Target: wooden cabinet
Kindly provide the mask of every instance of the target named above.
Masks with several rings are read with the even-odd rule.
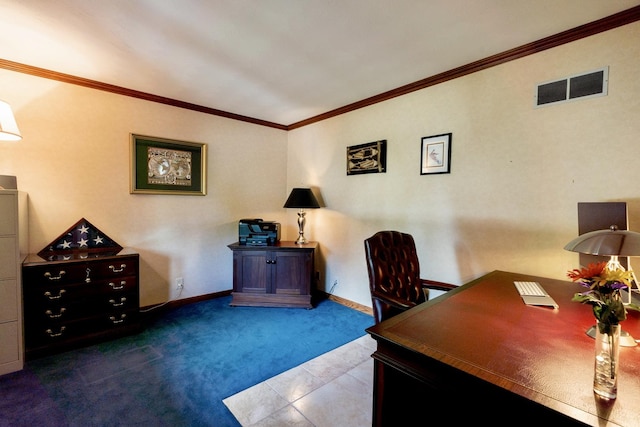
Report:
[[[248,246],[235,243],[228,246],[233,252],[233,289],[231,305],[242,306],[299,307],[313,308],[312,298],[315,287],[315,251],[317,247],[317,242],[310,242],[301,245],[294,242],[283,241],[271,246]]]
[[[84,259],[77,259],[46,261],[36,255],[30,255],[23,264],[23,283],[26,353],[28,358],[56,352],[139,331],[140,327],[139,300],[139,254],[125,248],[116,255],[90,255]]]
[[[23,369],[24,363],[21,282],[21,262],[27,251],[27,217],[26,194],[15,190],[0,190],[0,243],[0,375]]]

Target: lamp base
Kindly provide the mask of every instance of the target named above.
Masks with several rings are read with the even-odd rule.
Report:
[[[299,235],[298,239],[296,240],[296,244],[304,244],[308,242],[304,236],[305,217],[305,213],[304,209],[300,209],[298,213],[298,217]]]
[[[621,330],[620,335],[620,346],[627,347],[632,347],[637,346],[637,342],[635,340],[627,331]],[[586,332],[588,336],[595,339],[596,333],[596,325],[592,325]]]

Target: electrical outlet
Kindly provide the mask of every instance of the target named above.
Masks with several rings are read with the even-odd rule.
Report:
[[[178,289],[180,290],[184,288],[184,281],[182,277],[178,277],[177,279],[176,277],[176,289]]]

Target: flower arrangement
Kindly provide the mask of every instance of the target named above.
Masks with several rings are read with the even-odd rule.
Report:
[[[633,277],[632,272],[621,269],[609,269],[606,262],[592,263],[581,269],[575,269],[568,272],[567,276],[589,290],[574,295],[571,301],[592,305],[594,315],[597,320],[602,333],[609,333],[611,326],[618,324],[627,318],[627,309],[640,310],[640,306],[633,304],[624,305],[620,293],[621,288],[631,288]]]

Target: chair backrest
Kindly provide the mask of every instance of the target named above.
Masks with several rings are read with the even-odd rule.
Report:
[[[369,281],[375,319],[377,323],[403,311],[384,301],[386,296],[393,301],[403,301],[406,305],[413,306],[424,302],[426,298],[421,286],[419,262],[413,237],[409,234],[396,231],[380,231],[364,241]]]

